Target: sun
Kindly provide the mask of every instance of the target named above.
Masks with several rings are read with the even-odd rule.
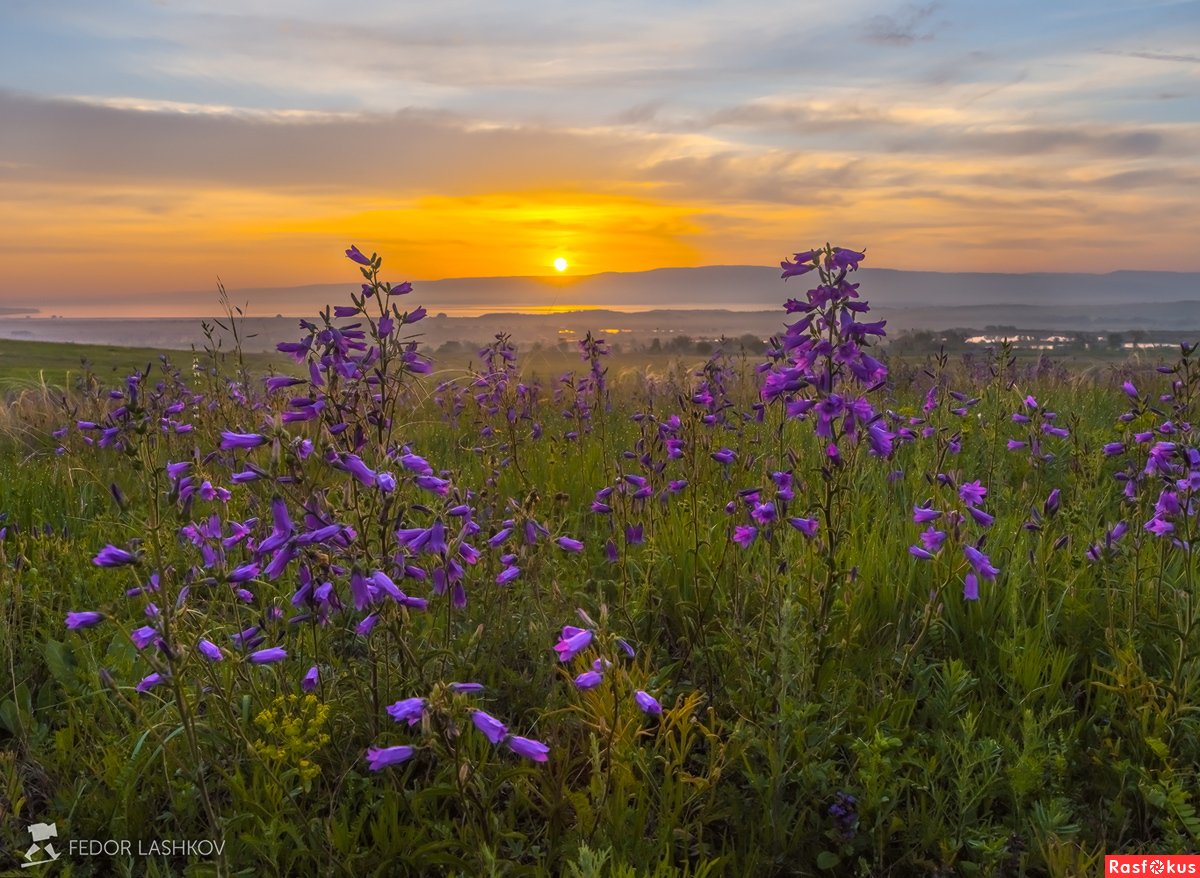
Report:
[[[558,272],[562,272],[566,270],[568,266],[568,263],[566,259],[562,257],[557,257],[553,262],[553,266]]]

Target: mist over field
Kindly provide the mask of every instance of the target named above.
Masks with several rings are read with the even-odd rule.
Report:
[[[780,288],[778,270],[770,266],[708,266],[695,268],[665,268],[639,272],[608,272],[584,276],[466,277],[422,281],[399,275],[393,281],[412,280],[430,311],[462,315],[492,312],[557,311],[594,307],[634,312],[655,309],[775,310],[783,298],[804,294],[803,279]],[[1118,271],[1099,274],[944,272],[864,268],[860,274],[883,308],[920,310],[971,308],[1074,308],[1078,318],[1099,305],[1116,319],[1135,319],[1135,308],[1200,300],[1200,272]],[[28,295],[8,294],[7,300],[40,316],[85,317],[189,317],[216,314],[216,285],[210,290],[120,294],[102,303],[89,293],[50,290]],[[305,316],[330,303],[342,303],[355,288],[342,283],[283,287],[240,287],[227,281],[225,285],[236,304],[249,303],[251,316]]]
[[[415,296],[425,303],[432,317],[420,327],[424,343],[437,347],[453,340],[482,345],[498,331],[511,332],[516,343],[553,345],[591,332],[612,334],[614,340],[645,345],[680,334],[707,340],[750,334],[765,339],[782,331],[785,320],[779,306],[788,296],[802,296],[807,287],[803,278],[781,286],[776,269],[750,266],[714,266],[562,278],[458,278],[415,283]],[[1048,332],[1176,331],[1200,328],[1200,273],[1123,271],[1104,274],[1054,273],[1009,274],[921,272],[863,268],[859,275],[891,332],[960,329],[984,331],[989,325]],[[202,343],[201,318],[218,314],[215,292],[142,296],[123,301],[119,308],[136,310],[119,317],[88,299],[51,299],[32,314],[7,315],[0,311],[0,338],[187,349]],[[249,351],[271,351],[273,339],[295,326],[295,316],[313,314],[326,304],[346,303],[353,286],[320,283],[303,287],[229,290],[232,302],[246,307]]]

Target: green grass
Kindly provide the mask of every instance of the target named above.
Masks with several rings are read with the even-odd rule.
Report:
[[[161,351],[157,349],[100,345],[12,340],[0,340],[0,391],[15,392],[37,388],[45,385],[53,387],[72,387],[88,370],[105,384],[116,384],[133,369],[144,369],[157,364],[164,353],[178,364],[190,366],[194,356],[190,351]],[[251,354],[246,357],[253,368],[263,371],[269,363],[283,360],[272,355]]]
[[[129,432],[127,450],[89,448],[74,429],[58,455],[48,430],[74,419],[98,419],[115,404],[95,388],[71,392],[71,417],[34,395],[5,416],[30,428],[0,437],[0,508],[10,532],[0,546],[0,844],[0,867],[17,868],[28,822],[56,820],[62,838],[217,838],[227,843],[224,858],[73,859],[72,874],[537,875],[1098,875],[1105,852],[1176,852],[1200,845],[1195,789],[1200,758],[1200,646],[1193,557],[1141,530],[1159,494],[1147,484],[1135,504],[1124,506],[1103,444],[1162,421],[1150,412],[1127,426],[1115,420],[1129,405],[1111,376],[1020,372],[996,381],[948,364],[946,384],[980,399],[967,418],[937,410],[934,437],[902,445],[887,463],[847,448],[847,468],[827,481],[822,446],[806,422],[752,418],[758,383],[750,362],[733,361],[727,422],[706,426],[689,400],[697,379],[672,359],[611,358],[611,391],[577,441],[562,436],[579,425],[553,376],[586,365],[553,352],[526,366],[543,377],[540,404],[528,412],[512,383],[490,411],[466,385],[457,416],[432,388],[463,363],[446,363],[398,409],[392,431],[466,493],[440,498],[411,486],[369,430],[361,453],[374,467],[394,469],[402,485],[388,498],[320,462],[332,435],[312,422],[287,425],[290,438],[312,437],[319,452],[300,462],[283,445],[213,456],[220,429],[254,429],[280,406],[258,414],[220,390],[186,412],[193,433]],[[362,572],[388,567],[399,527],[425,527],[450,504],[469,501],[482,532],[467,538],[483,555],[467,574],[467,606],[456,610],[425,581],[396,577],[406,592],[431,600],[424,614],[384,603],[370,638],[354,633],[363,613],[333,613],[329,625],[285,625],[270,615],[276,605],[292,617],[298,563],[276,578],[254,576],[248,603],[202,565],[180,526],[257,517],[256,540],[271,533],[271,496],[284,496],[297,523],[303,498],[360,534]],[[1001,572],[972,602],[961,597],[966,563],[956,541],[934,562],[914,560],[914,504],[962,508],[933,475],[986,484],[990,529],[966,521],[962,539],[982,544]],[[821,516],[821,537],[810,542],[782,521],[746,549],[729,542],[733,525],[750,523],[740,489],[773,490],[770,474],[791,469],[796,493],[786,515]],[[133,688],[163,655],[133,648],[128,631],[146,624],[145,597],[125,598],[154,568],[164,573],[156,604],[168,611],[176,682],[140,693]],[[1020,430],[1009,418],[1027,393],[1054,407],[1072,437],[1045,440],[1055,459],[1037,466],[1004,446]],[[477,706],[552,749],[544,766],[487,743],[468,718]],[[193,475],[232,489],[231,500],[178,505],[164,476],[167,461],[193,460]],[[583,554],[566,553],[546,537],[489,551],[485,542],[510,517],[584,540]],[[641,473],[659,490],[681,478],[690,486],[665,504],[614,490],[611,517],[588,511],[596,491]],[[879,403],[905,417],[919,414],[930,379],[910,363]],[[254,667],[228,638],[254,624],[290,653],[286,663]],[[566,666],[551,651],[563,625],[580,625],[579,608],[596,622],[596,644]],[[92,347],[87,355],[115,386],[129,363],[155,362],[147,387],[164,377],[155,357]],[[683,458],[667,460],[649,413],[682,415]],[[363,761],[368,746],[417,745],[413,759],[376,774]],[[429,699],[428,722],[413,728],[392,722],[385,705],[416,695]],[[63,375],[76,349],[29,344],[30,368]],[[89,560],[105,543],[140,547],[140,566],[102,570]],[[327,568],[329,550],[305,552],[306,562],[351,603],[350,571]],[[1120,518],[1132,527],[1105,563],[1089,564],[1084,554]],[[599,657],[614,661],[600,687],[580,692],[569,681]],[[247,461],[295,481],[230,483]],[[83,609],[107,614],[98,627],[67,633],[65,615]],[[853,832],[829,813],[840,792],[857,798]],[[653,692],[666,708],[661,718],[645,717],[632,702],[635,689]],[[501,550],[515,553],[521,578],[497,587]],[[194,646],[204,636],[226,650],[223,663],[205,663]],[[1060,510],[1025,528],[1053,488],[1062,490]],[[1164,377],[1140,371],[1139,388],[1153,400],[1166,388]],[[299,679],[315,663],[323,681],[305,702]],[[483,696],[451,695],[444,683],[481,681]],[[643,525],[645,543],[625,545],[624,526]],[[724,446],[738,451],[729,468],[710,457]],[[237,545],[217,572],[249,559]],[[636,658],[622,659],[616,637],[636,646]]]
[[[198,355],[188,351],[50,342],[0,340],[0,391],[15,392],[37,388],[44,384],[53,387],[72,387],[88,370],[106,384],[116,384],[131,370],[157,364],[164,354],[177,364],[189,367]],[[667,353],[628,352],[612,356],[609,366],[614,375],[643,372],[667,374],[682,364],[693,366],[703,363],[708,357],[700,355],[681,356]],[[527,376],[549,380],[563,373],[581,368],[578,352],[548,347],[522,355],[522,368]],[[432,358],[439,375],[454,377],[478,364],[478,355],[466,351]],[[246,354],[247,364],[257,375],[268,371],[295,372],[297,368],[289,358],[274,354]],[[226,354],[226,368],[231,365]]]

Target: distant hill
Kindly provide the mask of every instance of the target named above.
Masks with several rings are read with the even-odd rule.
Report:
[[[758,266],[709,266],[692,268],[668,268],[639,272],[612,272],[583,276],[455,278],[414,282],[416,289],[408,301],[426,306],[430,312],[471,312],[582,308],[644,309],[649,308],[727,308],[737,310],[774,310],[788,297],[801,296],[811,285],[811,275],[783,282],[777,268]],[[1200,301],[1200,273],[1121,271],[1104,274],[1062,273],[1019,274],[910,271],[866,267],[855,274],[866,298],[890,311],[900,308],[986,307],[1002,309],[1012,306],[1075,307],[1086,317],[1098,306],[1113,306],[1132,317],[1140,304]],[[251,315],[309,316],[326,303],[345,303],[356,286],[346,283],[273,288],[229,288],[236,303],[248,302]],[[146,316],[190,316],[214,314],[216,307],[215,291],[126,295],[106,304]],[[93,299],[48,293],[39,302],[40,314],[104,316]]]
[[[669,268],[640,272],[610,272],[578,277],[527,277],[461,278],[416,282],[415,296],[432,311],[440,309],[515,310],[552,307],[649,308],[727,308],[750,310],[778,308],[786,298],[802,295],[811,285],[811,276],[781,281],[779,269],[756,266],[710,266],[694,268]],[[1200,300],[1200,273],[1146,272],[1119,271],[1106,274],[1056,273],[1018,274],[908,271],[864,268],[854,275],[869,300],[890,307],[1014,305],[1072,306],[1127,305],[1145,302]],[[286,289],[243,290],[239,294],[260,314],[293,306],[298,301],[342,301],[352,288],[340,285],[316,285]]]

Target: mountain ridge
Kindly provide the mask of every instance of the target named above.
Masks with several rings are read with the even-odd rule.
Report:
[[[782,281],[778,267],[719,265],[713,266],[657,268],[638,272],[608,272],[570,276],[502,276],[414,281],[414,293],[394,299],[401,308],[424,305],[432,314],[442,310],[479,312],[610,308],[616,310],[727,308],[734,310],[770,310],[811,288],[813,275]],[[1072,272],[943,272],[864,267],[850,276],[861,285],[861,297],[891,308],[920,308],[986,305],[1001,307],[1127,305],[1174,300],[1183,302],[1200,301],[1200,272],[1139,271],[1123,270],[1098,274]],[[56,312],[84,316],[114,314],[114,304],[122,311],[143,316],[188,316],[217,312],[215,292],[189,291],[172,293],[152,292],[115,297],[100,311],[92,297],[43,295],[38,312],[42,317]],[[232,302],[248,304],[249,314],[301,316],[314,314],[326,304],[345,304],[358,285],[350,283],[318,283],[280,287],[227,287]]]

